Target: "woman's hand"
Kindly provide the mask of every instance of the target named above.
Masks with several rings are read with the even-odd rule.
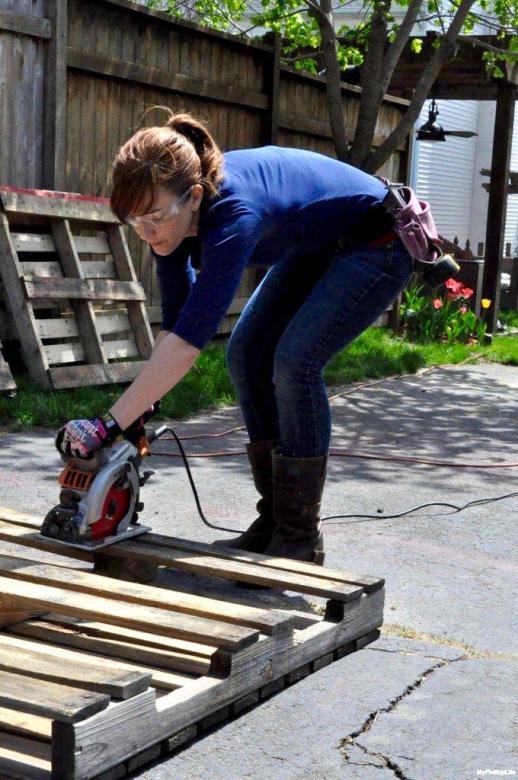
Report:
[[[58,450],[61,454],[67,457],[73,457],[86,459],[92,457],[95,452],[111,440],[108,429],[102,418],[98,417],[90,420],[86,419],[72,420],[59,429],[55,438],[55,443]]]

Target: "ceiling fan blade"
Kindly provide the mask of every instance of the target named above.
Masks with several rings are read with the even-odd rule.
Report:
[[[458,131],[444,130],[444,135],[448,135],[457,137],[466,138],[470,138],[476,136],[478,136],[478,133],[471,131]]]

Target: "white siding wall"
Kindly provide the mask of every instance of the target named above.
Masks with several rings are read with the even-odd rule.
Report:
[[[464,139],[447,136],[447,140],[443,142],[415,141],[412,171],[412,185],[419,196],[430,202],[439,233],[451,240],[457,235],[462,245],[470,236],[471,203],[476,145],[476,138]],[[437,100],[440,113],[437,120],[445,130],[471,130],[477,133],[478,105],[477,101],[447,101]],[[428,118],[429,100],[424,106],[416,126],[422,125]]]
[[[508,203],[506,224],[505,233],[505,243],[510,242],[512,246],[512,250],[513,256],[518,257],[518,194],[508,196]],[[514,172],[518,172],[518,111],[515,107],[513,142],[511,157],[510,170]]]

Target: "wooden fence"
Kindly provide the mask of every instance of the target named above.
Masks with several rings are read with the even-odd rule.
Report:
[[[128,0],[0,0],[0,184],[63,190],[96,196],[109,194],[109,166],[116,150],[140,125],[145,110],[155,105],[189,110],[207,120],[212,131],[224,150],[272,143],[301,147],[334,155],[327,117],[324,80],[280,66],[278,41],[263,44],[204,29],[188,22],[176,22],[164,13],[151,10]],[[152,321],[158,317],[159,296],[148,249],[133,235],[128,238],[137,273],[146,291]],[[408,101],[387,97],[380,113],[375,140],[377,146],[397,124]],[[256,270],[246,271],[224,327],[228,331],[257,281]],[[343,85],[343,103],[349,129],[353,136],[359,107],[359,87]],[[392,157],[379,173],[394,179],[404,177],[408,151],[405,144]],[[151,111],[144,120],[147,125],[161,123],[161,116]]]

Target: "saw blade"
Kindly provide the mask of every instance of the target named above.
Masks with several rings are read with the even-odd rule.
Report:
[[[72,547],[94,552],[102,548],[107,547],[122,541],[151,532],[152,528],[134,523],[130,528],[116,535],[114,535],[98,540],[79,542],[70,542],[54,537],[48,537],[63,547]]]

